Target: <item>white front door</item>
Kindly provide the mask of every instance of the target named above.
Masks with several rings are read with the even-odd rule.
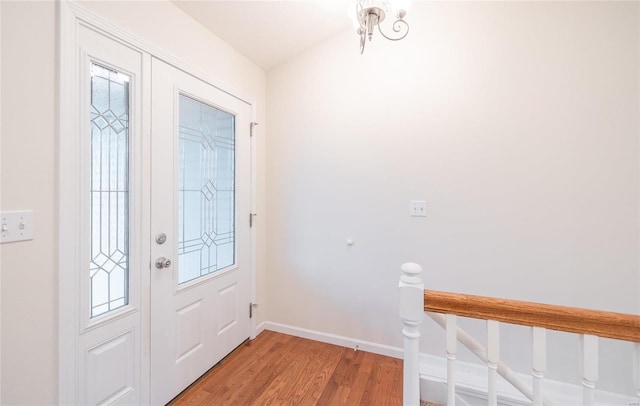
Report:
[[[250,336],[249,306],[250,302],[250,232],[249,228],[250,176],[250,125],[251,105],[157,59],[152,60],[151,155],[151,340],[150,347],[151,369],[151,404],[163,404],[169,401]]]

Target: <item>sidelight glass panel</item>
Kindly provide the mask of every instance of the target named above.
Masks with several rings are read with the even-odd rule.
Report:
[[[91,64],[91,104],[90,108],[91,164],[90,203],[90,267],[91,318],[119,308],[128,304],[129,272],[129,111],[129,76],[97,64]]]
[[[178,250],[179,254],[178,281],[184,283],[233,265],[235,261],[235,119],[233,115],[202,103],[184,95],[179,96],[179,188],[178,192],[179,234]]]

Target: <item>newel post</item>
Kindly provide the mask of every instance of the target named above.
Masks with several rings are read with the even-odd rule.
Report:
[[[422,267],[414,263],[404,263],[401,268],[402,274],[399,284],[399,291],[400,300],[399,313],[403,326],[402,332],[404,337],[403,388],[403,406],[419,406],[420,402],[419,359],[419,343],[420,331],[419,329],[424,317],[424,286],[423,281],[420,276],[422,271]]]

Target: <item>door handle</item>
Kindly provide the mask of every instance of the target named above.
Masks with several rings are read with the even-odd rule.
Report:
[[[169,268],[171,266],[172,262],[171,260],[164,257],[160,257],[155,261],[155,265],[157,269]]]

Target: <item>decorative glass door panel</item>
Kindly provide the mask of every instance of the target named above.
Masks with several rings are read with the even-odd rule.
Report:
[[[235,263],[235,137],[235,116],[210,106],[180,93],[179,102],[178,136],[179,140],[178,163],[178,252],[179,262],[178,283],[182,284],[231,266]]]
[[[89,271],[90,275],[91,309],[90,316],[94,317],[119,308],[128,304],[129,206],[128,186],[129,172],[129,89],[130,77],[111,69],[91,63],[91,104],[90,108],[91,132],[91,186],[90,221],[91,247]]]

